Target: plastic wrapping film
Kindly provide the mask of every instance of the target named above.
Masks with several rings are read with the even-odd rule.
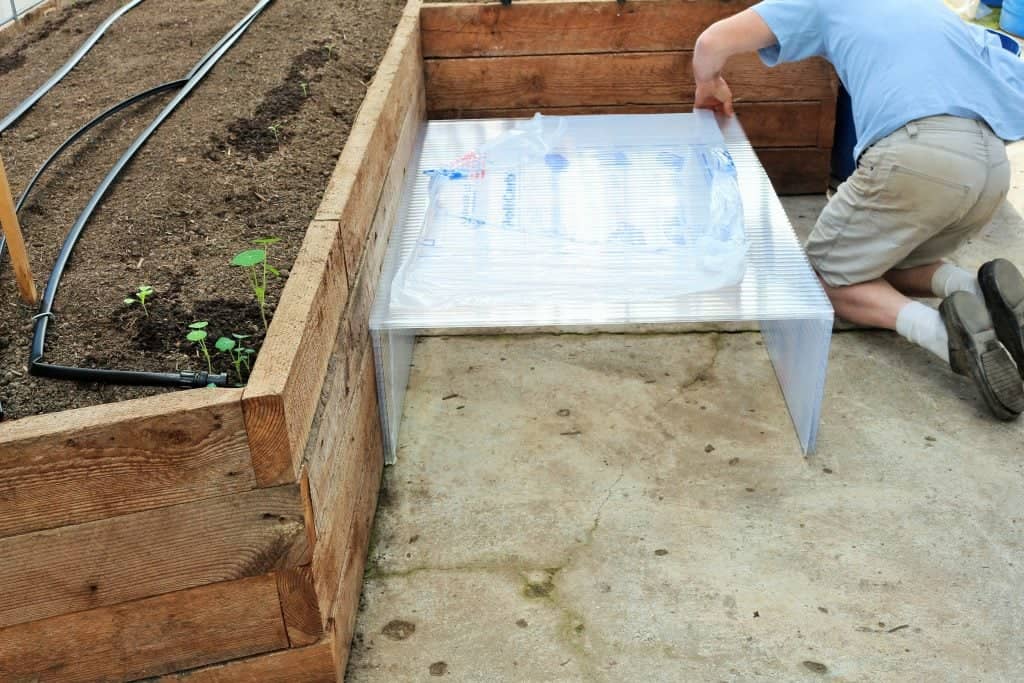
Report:
[[[531,120],[436,121],[428,123],[408,177],[403,206],[393,228],[371,319],[387,459],[394,462],[403,402],[416,335],[450,331],[490,333],[522,328],[556,331],[619,330],[705,323],[751,324],[760,327],[803,450],[814,451],[826,374],[834,311],[808,263],[775,192],[736,119],[716,121],[712,114],[685,114],[551,117]],[[520,145],[511,162],[499,145],[526,135],[533,141]],[[522,168],[533,168],[545,182],[526,180]],[[515,191],[506,196],[509,168],[514,169]],[[523,256],[532,250],[542,269]],[[494,285],[515,286],[515,297]],[[504,256],[520,265],[517,271],[508,268]]]
[[[424,171],[429,178],[427,203],[419,235],[392,282],[390,305],[392,313],[468,309],[505,309],[510,304],[556,302],[568,306],[655,300],[737,284],[744,273],[746,245],[736,171],[713,115],[705,112],[690,119],[659,117],[642,122],[633,117],[537,117],[521,123],[446,165]]]

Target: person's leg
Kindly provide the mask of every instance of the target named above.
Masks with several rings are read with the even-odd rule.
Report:
[[[958,291],[965,291],[981,297],[981,289],[976,275],[951,263],[940,261],[913,267],[892,269],[884,275],[885,280],[900,292],[909,297],[935,297],[943,299]]]
[[[883,278],[844,287],[833,287],[822,281],[823,286],[838,316],[853,323],[896,331],[911,342],[928,350],[944,361],[949,362],[948,337],[945,325],[938,311],[921,303],[909,299]]]

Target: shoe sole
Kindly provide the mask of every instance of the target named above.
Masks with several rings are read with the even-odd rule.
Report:
[[[1024,278],[1012,263],[1004,259],[997,259],[983,265],[979,271],[978,280],[998,338],[1007,349],[1017,365],[1022,378],[1024,378]]]
[[[950,361],[951,367],[955,372],[971,377],[991,412],[1000,420],[1009,421],[1017,419],[1024,410],[1024,385],[1019,374],[1017,365],[1006,348],[998,339],[986,309],[979,299],[965,292],[958,292],[941,302],[940,311],[949,335]]]

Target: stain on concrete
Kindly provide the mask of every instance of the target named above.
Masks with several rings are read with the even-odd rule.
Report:
[[[411,636],[415,631],[416,627],[414,623],[408,621],[395,619],[389,622],[382,628],[382,634],[386,637],[392,640],[399,641],[405,640]]]
[[[442,661],[432,663],[429,667],[429,671],[431,676],[444,676],[448,670],[448,666],[446,662]]]
[[[828,673],[828,667],[824,664],[817,662],[808,660],[803,662],[803,666],[811,672],[824,675]]]

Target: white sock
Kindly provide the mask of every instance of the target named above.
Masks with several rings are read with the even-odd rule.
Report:
[[[983,297],[980,286],[975,275],[951,263],[945,263],[933,274],[931,285],[934,295],[943,299],[958,291],[964,291],[972,293],[979,297]]]
[[[930,351],[943,360],[949,363],[948,340],[948,335],[944,324],[938,311],[920,302],[911,302],[903,307],[900,311],[897,318],[897,332],[909,341]]]

